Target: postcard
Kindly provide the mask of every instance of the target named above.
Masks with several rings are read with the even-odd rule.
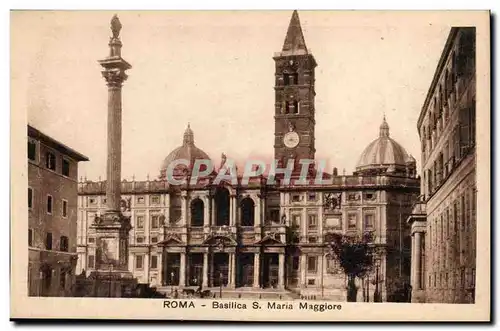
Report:
[[[488,11],[325,11],[291,10],[269,11],[33,11],[11,10],[11,320],[35,318],[251,321],[490,321],[490,16]]]

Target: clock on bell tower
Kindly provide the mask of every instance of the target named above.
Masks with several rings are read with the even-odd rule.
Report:
[[[315,79],[314,71],[317,64],[312,54],[307,50],[297,11],[293,11],[282,51],[275,54],[273,58],[275,62],[275,140],[274,144],[275,158],[281,162],[282,166],[286,166],[289,159],[295,159],[296,163],[301,159],[315,159],[315,138],[314,134],[315,120],[315,109],[314,105],[315,91],[314,87]]]

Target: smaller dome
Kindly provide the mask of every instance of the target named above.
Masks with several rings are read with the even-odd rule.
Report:
[[[167,169],[170,164],[174,161],[184,159],[189,161],[192,167],[197,159],[211,160],[207,153],[195,146],[194,139],[194,133],[190,126],[189,122],[184,134],[183,138],[183,144],[172,151],[168,155],[164,160],[161,165],[160,170],[160,177],[164,177]]]
[[[356,169],[357,172],[366,173],[364,172],[370,173],[383,171],[398,172],[403,170],[410,159],[408,154],[404,148],[400,144],[390,137],[389,126],[384,115],[383,121],[379,128],[379,137],[370,143],[364,150],[359,159]]]

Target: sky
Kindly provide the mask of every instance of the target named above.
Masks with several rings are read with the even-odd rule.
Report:
[[[235,160],[259,157],[270,159],[273,155],[274,129],[274,53],[281,51],[292,11],[140,11],[117,12],[123,26],[120,36],[123,44],[122,57],[132,65],[123,88],[122,178],[141,180],[158,177],[162,160],[182,142],[183,133],[188,122],[194,132],[195,144],[209,155],[218,164],[222,153]],[[316,159],[326,160],[329,166],[352,173],[364,148],[377,137],[384,113],[390,128],[390,135],[420,162],[420,146],[416,123],[450,28],[445,22],[416,12],[411,14],[316,11],[298,11],[307,46],[316,59]],[[98,60],[107,57],[110,32],[109,23],[114,12],[98,11],[13,12],[11,19],[11,84],[18,111],[27,113],[29,124],[89,157],[90,161],[79,163],[79,175],[90,180],[105,179],[106,156],[107,89]]]

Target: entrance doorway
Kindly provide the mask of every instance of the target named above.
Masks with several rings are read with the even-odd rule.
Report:
[[[213,253],[213,266],[211,278],[212,278],[212,283],[214,287],[223,286],[227,286],[228,282],[229,260],[229,254],[225,253]]]
[[[238,271],[239,277],[237,287],[249,287],[253,286],[254,282],[254,253],[244,253],[238,256]]]
[[[272,288],[276,288],[278,285],[279,263],[279,255],[276,253],[264,253],[262,261],[262,283],[263,287]]]
[[[171,286],[179,286],[180,266],[180,253],[165,253],[166,259],[164,266],[165,274],[163,279],[165,280],[165,284]]]
[[[189,265],[188,272],[189,270],[188,278],[188,282],[189,286],[199,286],[202,284],[203,278],[203,253],[192,253],[188,255],[188,261]]]

